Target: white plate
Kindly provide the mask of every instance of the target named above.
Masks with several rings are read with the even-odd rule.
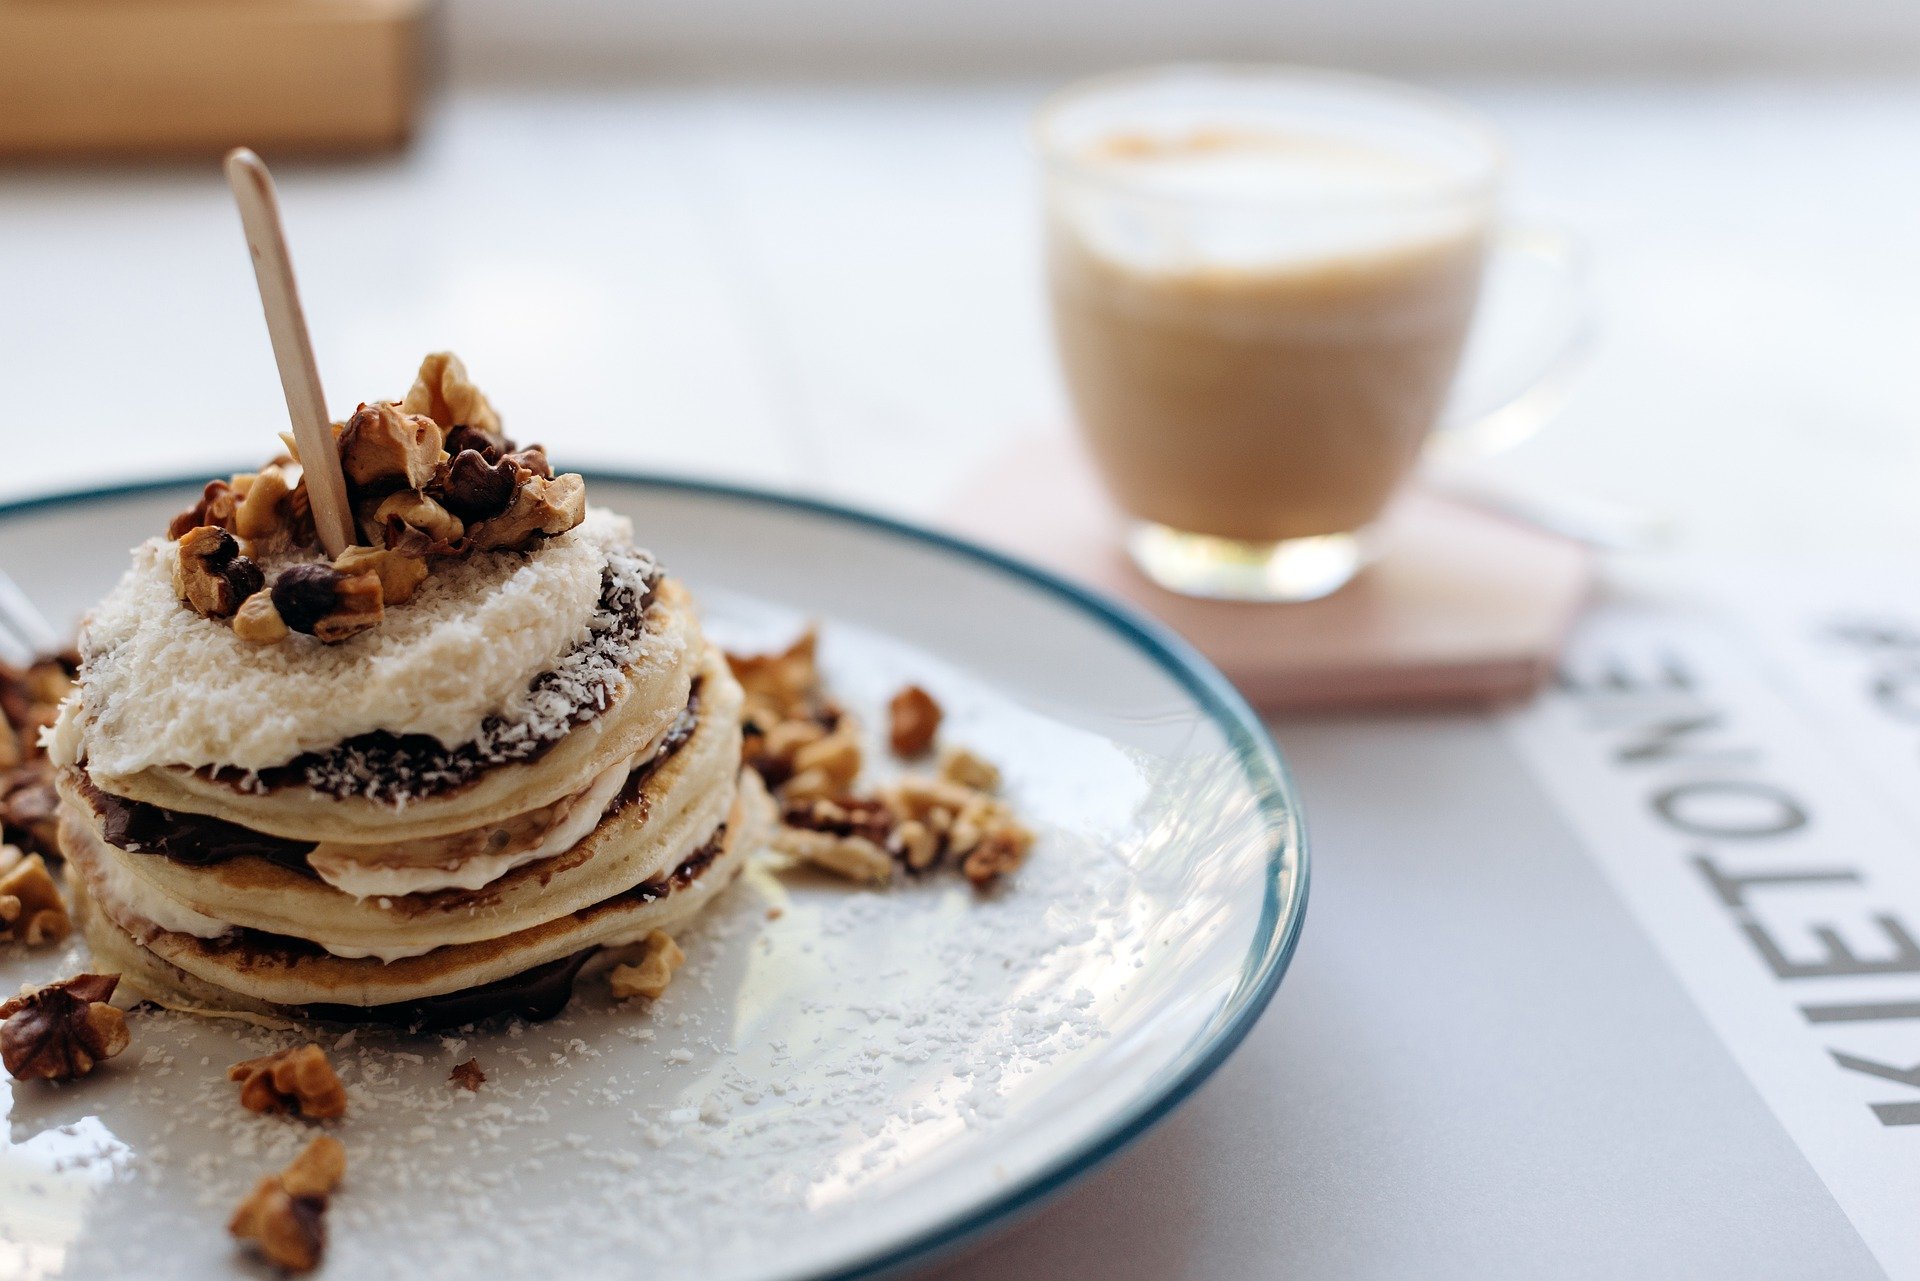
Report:
[[[944,734],[1002,764],[1013,804],[1043,835],[1032,859],[1004,892],[982,899],[953,877],[864,891],[812,876],[751,872],[689,936],[687,968],[653,1009],[619,1008],[589,983],[560,1019],[451,1036],[321,1032],[350,1087],[350,1115],[331,1127],[349,1149],[349,1173],[331,1211],[330,1275],[405,1278],[543,1275],[737,1279],[865,1275],[924,1260],[1035,1202],[1122,1145],[1193,1089],[1237,1043],[1277,986],[1300,929],[1307,877],[1299,817],[1281,759],[1255,717],[1206,663],[1162,630],[1030,569],[934,534],[825,505],[705,485],[600,476],[592,498],[633,516],[641,540],[696,589],[714,633],[728,644],[778,642],[808,617],[820,619],[829,680],[869,725],[901,682],[920,681],[950,710]],[[88,1079],[62,1086],[15,1085],[0,1166],[0,1277],[184,1277],[257,1272],[224,1233],[232,1204],[313,1133],[305,1123],[244,1113],[223,1073],[230,1062],[295,1042],[290,1035],[148,1011],[133,1017],[133,1048]],[[62,624],[110,587],[128,548],[188,503],[194,489],[175,484],[22,503],[0,511],[0,564]],[[77,953],[0,958],[6,986],[81,964]],[[476,1095],[449,1086],[448,1069],[476,1056],[489,1078]]]

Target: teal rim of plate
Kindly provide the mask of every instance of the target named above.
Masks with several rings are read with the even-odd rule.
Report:
[[[1227,679],[1187,641],[1138,611],[1024,561],[950,533],[823,498],[707,479],[587,467],[586,480],[753,502],[865,527],[974,561],[1072,605],[1142,652],[1184,689],[1224,733],[1256,793],[1261,812],[1280,838],[1269,854],[1263,911],[1239,981],[1204,1033],[1183,1051],[1174,1064],[1101,1132],[1006,1190],[853,1263],[811,1275],[803,1281],[867,1281],[947,1257],[1037,1208],[1138,1138],[1196,1091],[1244,1039],[1274,996],[1297,947],[1306,908],[1309,868],[1306,832],[1289,768],[1261,720]],[[161,478],[55,492],[0,503],[0,522],[47,509],[203,486],[202,476]]]

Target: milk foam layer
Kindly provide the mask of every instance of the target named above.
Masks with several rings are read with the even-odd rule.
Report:
[[[1229,269],[1259,272],[1321,267],[1333,261],[1392,253],[1474,234],[1483,213],[1477,202],[1449,195],[1458,175],[1428,158],[1340,139],[1252,130],[1214,130],[1175,137],[1109,136],[1079,157],[1087,169],[1149,195],[1146,200],[1113,199],[1110,191],[1067,200],[1063,211],[1088,248],[1122,265],[1149,272]]]

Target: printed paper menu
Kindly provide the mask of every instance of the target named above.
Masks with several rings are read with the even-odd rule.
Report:
[[[1888,592],[1899,577],[1824,575],[1782,584],[1777,575],[1727,573],[1708,604],[1606,604],[1582,625],[1549,692],[1505,721],[1513,741],[1683,985],[1891,1275],[1920,1277],[1920,591]]]

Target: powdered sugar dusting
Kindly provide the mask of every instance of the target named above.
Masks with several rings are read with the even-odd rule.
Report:
[[[619,1005],[594,978],[559,1019],[412,1036],[370,1028],[319,1035],[350,1091],[349,1116],[327,1126],[348,1148],[348,1174],[329,1211],[329,1275],[406,1278],[539,1275],[728,1279],[814,1271],[939,1219],[1032,1172],[1058,1149],[1028,1143],[1109,1088],[1124,1097],[1154,1069],[1154,1045],[1182,1042],[1211,1015],[1211,1000],[1167,998],[1196,968],[1232,980],[1251,925],[1236,914],[1256,884],[1222,882],[1191,859],[1196,843],[1244,842],[1260,834],[1251,797],[1224,750],[1186,751],[1195,726],[1166,721],[1161,754],[1144,753],[1020,707],[913,653],[835,626],[826,632],[829,679],[868,723],[905,674],[926,683],[948,707],[951,732],[1006,767],[1010,803],[1042,833],[1035,855],[1003,891],[986,897],[947,877],[864,891],[813,875],[752,867],[699,925],[680,936],[689,960],[661,1001]],[[22,1167],[21,1152],[38,1142],[73,1164],[0,1203],[0,1242],[45,1241],[48,1223],[65,1224],[65,1265],[73,1275],[230,1276],[241,1257],[223,1233],[226,1215],[257,1177],[286,1163],[314,1132],[308,1123],[244,1113],[223,1073],[229,1063],[297,1043],[302,1035],[147,1011],[133,1016],[134,1047],[97,1079],[59,1090],[16,1089],[11,1148],[0,1146],[0,1174]],[[476,1093],[448,1082],[450,1069],[472,1057],[488,1077]]]

